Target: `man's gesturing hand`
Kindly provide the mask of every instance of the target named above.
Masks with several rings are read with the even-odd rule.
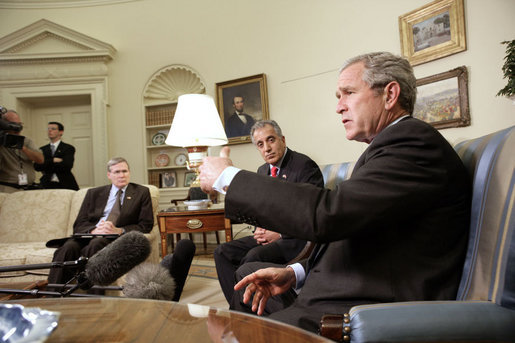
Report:
[[[235,290],[240,290],[247,286],[244,293],[243,302],[247,305],[253,294],[252,305],[252,311],[257,313],[258,315],[262,315],[265,309],[268,299],[272,296],[284,293],[294,286],[296,281],[295,274],[292,268],[288,267],[284,268],[271,268],[261,269],[247,276],[237,283],[234,287]]]
[[[209,194],[213,192],[213,184],[223,171],[226,168],[233,165],[229,157],[230,151],[230,147],[223,147],[220,153],[220,157],[205,157],[203,160],[203,164],[199,167],[201,188],[204,192]]]

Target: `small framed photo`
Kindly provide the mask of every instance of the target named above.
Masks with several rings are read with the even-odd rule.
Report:
[[[466,50],[465,22],[464,11],[464,0],[437,0],[403,15],[399,16],[399,26],[402,55],[408,59],[412,65],[416,65],[424,63],[453,54]]]
[[[160,176],[160,188],[172,188],[177,187],[177,176],[175,171],[166,171],[168,172],[161,173]]]
[[[184,183],[184,187],[190,187],[192,183],[196,178],[196,173],[194,172],[186,172],[185,174]]]
[[[437,129],[470,126],[470,118],[468,96],[468,76],[466,66],[462,66],[446,72],[423,78],[417,80],[417,99],[413,113],[413,117],[417,118],[429,123]]]
[[[266,77],[265,73],[223,82],[216,83],[218,109],[228,140],[228,144],[234,144],[247,143],[251,142],[250,134],[250,130],[253,124],[258,120],[269,119]]]

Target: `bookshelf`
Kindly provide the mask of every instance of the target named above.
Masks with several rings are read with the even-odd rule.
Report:
[[[205,85],[198,73],[188,66],[175,64],[162,68],[152,75],[145,87],[143,96],[145,139],[144,143],[145,149],[145,164],[148,183],[160,188],[160,197],[159,208],[164,209],[170,207],[170,200],[183,198],[187,196],[189,187],[185,181],[191,181],[191,172],[186,167],[187,152],[184,148],[169,146],[164,142],[168,134],[176,109],[178,97],[183,94],[205,94]]]
[[[185,177],[188,172],[184,156],[187,156],[187,151],[183,148],[169,146],[164,143],[171,125],[177,104],[172,102],[171,104],[152,106],[146,106],[145,111],[147,166],[148,183],[160,188],[177,188],[177,191],[182,191],[187,192],[187,188],[185,185]],[[167,175],[166,182],[163,182]]]

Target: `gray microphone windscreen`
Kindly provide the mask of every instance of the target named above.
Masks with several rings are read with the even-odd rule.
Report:
[[[87,280],[92,284],[97,285],[109,285],[128,272],[140,263],[144,262],[150,254],[151,249],[149,240],[141,233],[136,231],[132,231],[121,236],[91,257],[87,262],[85,272]]]
[[[125,277],[125,283],[123,286],[123,292],[125,296],[132,298],[137,298],[161,300],[166,300],[171,301],[174,297],[176,285],[174,280],[167,269],[159,264],[143,263],[132,269]]]

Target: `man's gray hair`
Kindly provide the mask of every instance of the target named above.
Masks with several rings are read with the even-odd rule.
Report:
[[[351,65],[362,62],[366,68],[363,74],[363,79],[372,89],[376,90],[376,94],[381,94],[385,86],[395,80],[400,86],[399,104],[411,115],[413,111],[416,100],[417,89],[416,88],[416,79],[414,75],[412,67],[406,59],[392,54],[388,52],[374,52],[357,56],[350,59],[345,62],[340,71],[342,71]]]
[[[121,157],[114,157],[110,159],[107,164],[107,171],[110,172],[111,167],[117,164],[124,162],[127,164],[129,171],[130,169],[130,168],[129,164],[125,158]]]
[[[255,130],[264,128],[267,124],[268,125],[272,126],[275,132],[278,136],[282,138],[283,136],[282,131],[279,125],[273,120],[260,120],[255,123],[251,128],[250,133],[252,143],[255,144],[253,135],[255,131]]]

